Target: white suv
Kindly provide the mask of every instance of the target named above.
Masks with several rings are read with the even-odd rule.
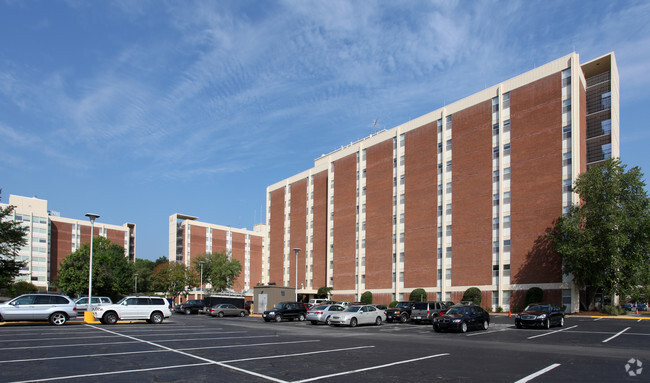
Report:
[[[164,319],[171,317],[171,309],[169,303],[164,298],[147,296],[128,296],[116,303],[93,308],[93,316],[104,324],[114,324],[119,320],[147,320],[148,323],[158,324],[162,323]]]

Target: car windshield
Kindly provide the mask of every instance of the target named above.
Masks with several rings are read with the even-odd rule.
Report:
[[[275,305],[274,308],[275,309],[281,309],[285,308],[285,304],[283,303],[279,303]]]
[[[126,296],[125,298],[123,298],[119,301],[116,303],[118,305],[123,303],[127,298]]]
[[[470,308],[468,307],[453,307],[447,311],[447,315],[468,315],[470,312]]]
[[[426,302],[419,302],[414,305],[414,309],[421,310],[426,310],[428,307],[428,303]]]
[[[411,304],[408,302],[400,302],[394,307],[397,308],[409,308]]]
[[[543,311],[547,312],[551,311],[550,306],[551,305],[528,305],[524,311],[532,311],[530,312],[539,311]]]
[[[349,307],[344,311],[347,312],[356,312],[360,311],[361,307],[359,306],[351,306],[353,307]]]

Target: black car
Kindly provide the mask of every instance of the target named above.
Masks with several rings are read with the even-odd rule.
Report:
[[[294,319],[298,319],[300,321],[304,321],[307,314],[307,310],[302,302],[281,302],[276,304],[273,309],[265,311],[262,316],[264,321],[268,322],[272,320],[279,322],[283,319],[287,319],[291,321]]]
[[[386,322],[398,321],[402,323],[405,323],[409,321],[414,304],[414,302],[410,301],[403,301],[397,303],[395,307],[386,309],[385,311],[386,315]]]
[[[487,330],[489,326],[490,318],[489,314],[483,309],[481,307],[473,305],[455,305],[449,309],[446,313],[440,315],[433,320],[433,329],[437,332],[449,330],[457,331],[465,333],[470,329],[480,329]]]
[[[564,326],[564,311],[558,306],[554,304],[542,303],[536,303],[527,306],[522,313],[515,316],[515,324],[517,328],[528,327],[542,327],[548,329],[553,325],[556,325],[560,327]]]
[[[198,313],[199,311],[204,309],[204,300],[189,300],[174,307],[174,312],[182,312],[187,315],[194,313]]]

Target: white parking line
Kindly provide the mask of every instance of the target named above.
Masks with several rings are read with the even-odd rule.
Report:
[[[623,330],[612,336],[613,337],[607,338],[608,339],[602,341],[602,343],[606,343],[622,334],[631,328],[629,327],[628,327]]]
[[[297,356],[301,356],[317,354],[333,352],[355,350],[369,348],[373,348],[376,346],[359,346],[355,347],[343,348],[338,349],[324,350],[315,351],[290,354],[276,355],[257,357],[237,359],[231,360],[222,361],[219,363],[233,363],[247,361],[267,359],[281,358]]]
[[[575,325],[570,327],[569,327],[558,330],[545,333],[542,334],[529,337],[526,339],[532,339],[549,335],[560,332],[565,331],[578,327],[579,326]]]
[[[308,382],[325,379],[333,377],[347,375],[362,372],[383,368],[389,367],[401,364],[409,363],[444,356],[449,356],[449,353],[442,353],[444,354],[429,355],[429,356],[401,361],[370,367],[336,373],[334,374],[326,375],[295,381],[291,383],[301,383]]]
[[[0,340],[0,343],[28,342],[42,341],[61,340],[68,340],[81,339],[86,340],[102,338],[114,338],[116,335],[96,335],[92,336],[83,336],[73,337],[65,336],[54,338],[36,338],[32,337],[28,339],[22,339]],[[206,332],[186,334],[177,333],[167,334],[164,336],[182,336],[193,335],[210,334],[214,334],[214,330],[210,332]],[[219,332],[219,334],[228,334],[241,333],[245,331],[230,331],[228,332]],[[154,336],[154,334],[147,334],[150,336]]]
[[[594,319],[594,321],[598,321],[604,319],[602,318],[598,318]]]
[[[535,378],[560,366],[560,364],[555,363],[537,372],[527,376],[515,382],[516,383],[524,383],[529,381]]]
[[[488,334],[493,333],[505,331],[510,330],[509,328],[502,328],[504,329],[495,330],[480,332],[473,333],[469,334],[466,334],[466,336],[472,336]]]

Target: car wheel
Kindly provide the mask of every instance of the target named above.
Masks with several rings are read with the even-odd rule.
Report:
[[[544,323],[544,328],[546,329],[550,329],[551,325],[550,327],[550,320],[548,319],[546,319]]]
[[[59,326],[65,324],[67,320],[67,315],[61,312],[56,312],[52,314],[51,314],[49,318],[49,321],[51,324]]]
[[[407,322],[409,318],[408,319],[407,315],[401,315],[400,317],[400,321],[401,323],[405,323]]]
[[[155,324],[160,324],[163,322],[164,318],[162,313],[157,311],[153,313],[152,313],[150,317],[150,323]]]
[[[299,321],[303,321],[305,320],[305,316],[304,314],[300,314],[298,318]]]
[[[331,316],[329,316],[325,319],[327,320],[325,321],[327,325],[331,325]]]
[[[559,327],[563,327],[564,325],[564,317],[561,317],[559,323]]]
[[[516,324],[515,324],[517,329],[521,329],[522,327],[522,325],[521,324],[517,322]]]
[[[244,311],[240,311],[239,316],[240,317],[244,317],[246,315]]]
[[[282,318],[280,314],[276,314],[275,319],[276,322],[281,322]]]
[[[184,314],[189,315],[191,314],[191,309],[187,308],[184,309]]]
[[[462,322],[460,328],[460,332],[465,333],[467,332],[468,328],[467,324],[466,322]]]
[[[224,313],[222,312],[218,312],[217,316],[220,318],[222,318],[224,315]]]
[[[441,330],[438,326],[434,325],[433,326],[433,330],[438,333],[442,331]]]
[[[356,327],[358,322],[356,318],[352,318],[350,321],[350,327]]]
[[[482,327],[484,330],[488,330],[489,326],[489,322],[486,320],[483,321],[483,325]]]
[[[381,317],[377,317],[375,321],[375,325],[378,326],[379,326],[382,324],[382,320]]]
[[[116,313],[114,312],[109,312],[105,314],[104,313],[103,319],[105,323],[111,325],[116,323],[118,319],[118,317]]]

